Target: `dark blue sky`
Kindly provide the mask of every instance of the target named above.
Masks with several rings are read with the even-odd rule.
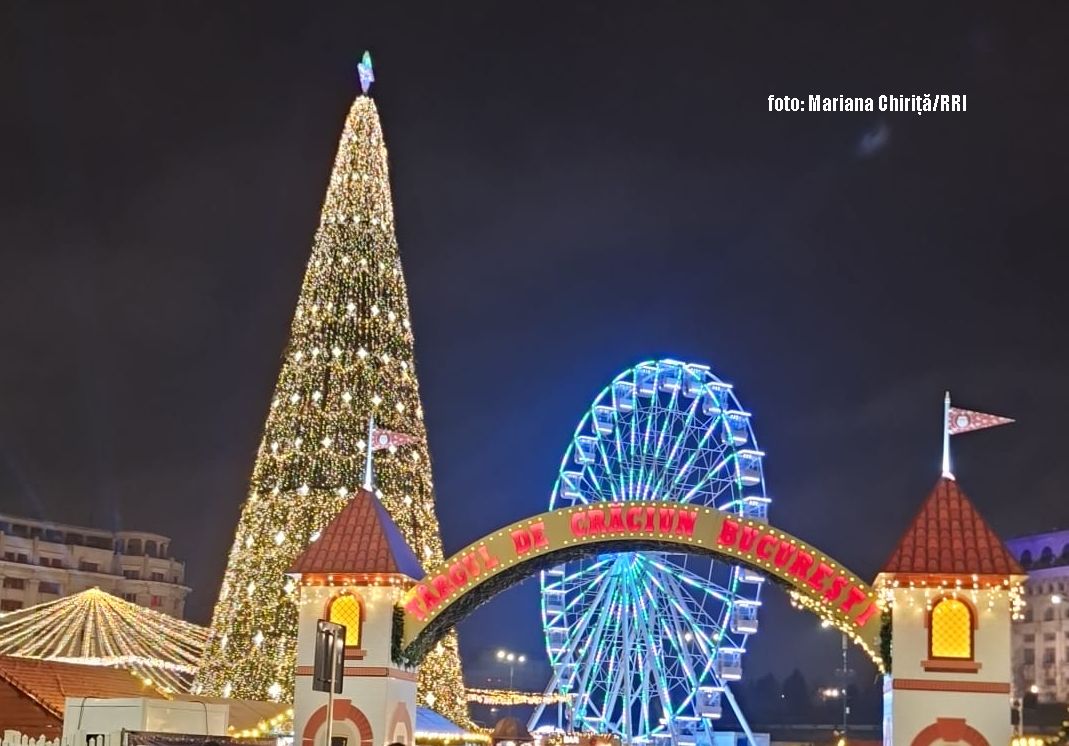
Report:
[[[1069,523],[1065,416],[1069,403],[1064,243],[1069,158],[1068,7],[1045,4],[899,3],[894,6],[676,3],[394,3],[236,4],[53,3],[8,1],[0,11],[0,147],[4,166],[0,186],[0,510],[67,521],[158,530],[175,536],[174,551],[187,559],[194,620],[207,621],[251,467],[344,114],[356,90],[355,62],[366,47],[376,56],[378,100],[391,157],[399,237],[407,277],[446,548],[455,550],[479,534],[544,507],[563,449],[584,407],[617,370],[658,355],[710,363],[754,413],[776,523],[830,551],[865,576],[875,572],[938,475],[940,399],[947,386],[961,405],[1015,416],[1020,424],[962,438],[955,451],[962,485],[1001,533],[1010,535]],[[471,682],[495,675],[491,651],[503,644],[542,660],[536,583],[529,582],[476,613],[460,630]],[[838,639],[775,597],[746,662],[752,674],[801,666],[818,679],[837,665]],[[768,94],[878,96],[929,92],[968,94],[966,114],[769,114]],[[535,688],[545,681],[538,662],[520,683]]]

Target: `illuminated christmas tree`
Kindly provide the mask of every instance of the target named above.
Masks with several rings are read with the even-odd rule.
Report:
[[[369,425],[404,436],[390,440],[402,444],[374,451],[375,487],[405,538],[426,566],[443,559],[421,401],[414,366],[413,343],[406,290],[396,242],[386,152],[376,105],[364,94],[356,99],[346,119],[283,362],[213,618],[212,635],[196,685],[203,693],[250,699],[292,699],[297,616],[292,582],[285,574],[295,558],[344,505],[364,481]],[[419,700],[460,723],[469,721],[455,636],[451,635],[422,663]],[[362,83],[371,75],[369,66],[361,65]]]

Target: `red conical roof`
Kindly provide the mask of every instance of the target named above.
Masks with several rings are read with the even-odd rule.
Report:
[[[1025,575],[1024,571],[997,535],[954,480],[944,477],[938,481],[881,571],[882,573],[924,575]]]
[[[333,574],[403,574],[415,580],[421,580],[424,574],[418,560],[383,506],[373,493],[361,488],[351,500],[321,532],[319,538],[310,544],[295,560],[289,571],[294,574],[328,573]]]

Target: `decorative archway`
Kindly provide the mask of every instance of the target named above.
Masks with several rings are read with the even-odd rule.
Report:
[[[938,718],[935,722],[921,730],[913,739],[910,746],[930,746],[938,741],[950,743],[964,743],[968,746],[990,746],[989,742],[979,731],[968,725],[964,718]]]
[[[862,647],[882,672],[887,666],[880,654],[881,611],[876,591],[836,561],[814,547],[768,524],[709,508],[670,502],[626,502],[577,506],[551,511],[513,523],[475,542],[428,571],[423,581],[414,585],[403,598],[403,631],[395,642],[395,658],[416,662],[460,619],[499,592],[547,567],[590,553],[650,550],[711,554],[753,568],[788,588],[796,602],[848,633],[851,639]]]
[[[343,722],[349,724],[359,737],[359,743],[352,746],[372,746],[374,736],[371,724],[366,715],[349,699],[336,699],[333,706],[333,719],[335,723]],[[327,706],[323,705],[314,712],[307,722],[301,734],[301,746],[316,746],[316,738],[319,731],[325,726],[327,715]]]

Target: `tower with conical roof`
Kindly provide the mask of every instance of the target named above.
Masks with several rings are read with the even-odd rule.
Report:
[[[964,746],[1002,746],[1010,742],[1011,655],[1010,644],[1011,620],[1019,610],[1022,569],[952,476],[943,476],[936,484],[878,575],[876,585],[890,609],[891,664],[884,688],[884,746],[931,746],[937,742],[960,743]]]
[[[416,673],[393,659],[396,620],[394,611],[408,588],[423,577],[422,567],[382,504],[373,493],[361,488],[314,542],[297,557],[288,573],[296,581],[299,601],[294,716],[294,742],[299,746],[328,746],[328,732],[350,744],[368,745],[393,743],[414,745],[416,716]],[[344,673],[341,690],[333,699],[313,689],[317,624],[321,618],[344,626]]]
[[[442,552],[423,413],[415,367],[412,325],[396,239],[386,151],[376,105],[366,94],[357,97],[346,118],[277,383],[213,617],[212,636],[196,683],[201,692],[250,699],[289,699],[292,695],[297,614],[295,585],[285,574],[295,559],[348,502],[364,481],[370,421],[384,431],[383,447],[374,451],[374,471],[381,501],[423,564],[441,561]],[[467,721],[467,710],[455,634],[450,636],[421,665],[420,700],[450,718]],[[371,75],[368,57],[361,69],[362,82]]]

